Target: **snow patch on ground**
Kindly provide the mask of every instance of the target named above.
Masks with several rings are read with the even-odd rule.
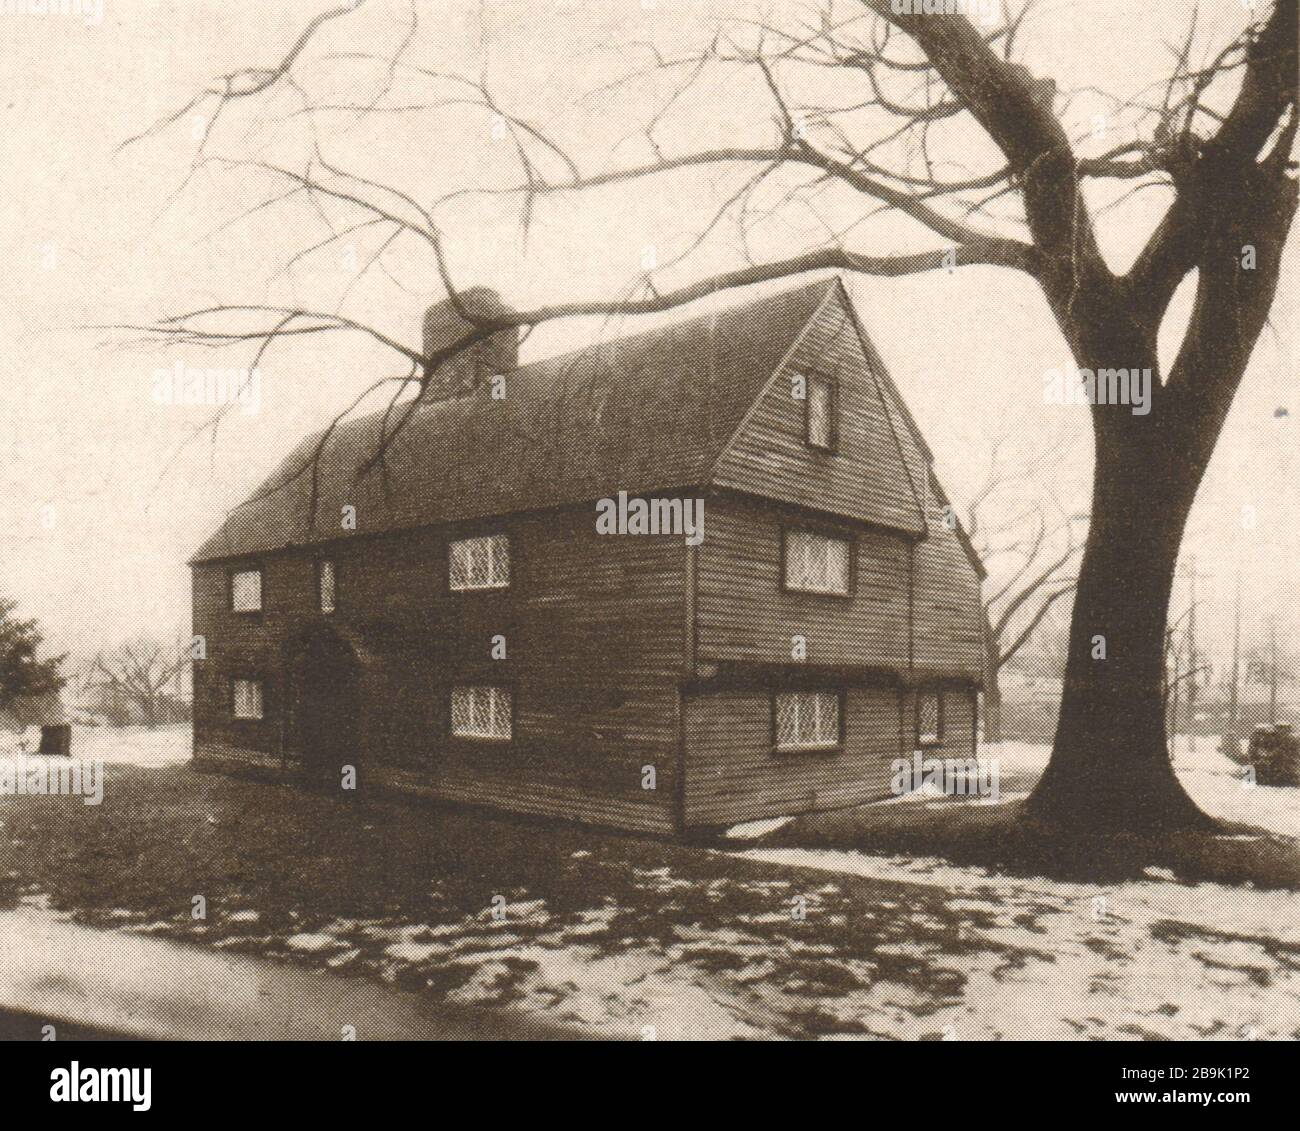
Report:
[[[1197,737],[1194,751],[1187,735],[1178,739],[1174,761],[1175,771],[1184,787],[1202,809],[1220,819],[1254,825],[1282,835],[1300,838],[1300,789],[1251,785],[1243,780],[1241,768],[1217,750],[1218,738],[1205,736]],[[1002,779],[1024,776],[1028,789],[1046,766],[1050,753],[1050,746],[1017,742],[981,746],[981,757],[999,760]]]
[[[729,839],[743,840],[756,839],[776,830],[789,823],[794,818],[788,817],[775,818],[744,823],[733,826],[726,830],[724,836]]]
[[[191,759],[191,728],[187,725],[161,727],[151,730],[137,726],[117,728],[74,725],[72,729],[71,759],[90,762],[100,761],[106,764],[124,764],[148,768],[174,765]],[[0,760],[15,761],[21,756],[31,760],[65,762],[64,758],[46,758],[35,753],[39,743],[39,731],[29,728],[28,734],[0,730]]]
[[[202,925],[143,900],[136,910],[93,908],[102,925],[185,939],[232,952],[260,954],[403,985],[435,999],[522,1011],[608,1035],[673,1037],[832,1036],[999,1038],[1144,1038],[1295,1039],[1300,1037],[1300,895],[1175,882],[1155,868],[1138,881],[1108,885],[1005,877],[932,859],[735,845],[735,851],[699,851],[589,833],[550,856],[547,838],[537,838],[536,860],[495,860],[472,901],[449,899],[494,826],[476,818],[454,852],[410,865],[424,872],[420,889],[399,887],[392,905],[359,901],[346,918],[306,900],[292,909],[258,901],[256,885],[236,886]],[[1176,769],[1198,803],[1219,817],[1300,836],[1300,790],[1243,788],[1235,767],[1203,741],[1196,755],[1180,750]],[[74,756],[158,768],[189,758],[187,728],[154,731],[84,731],[74,735]],[[1000,759],[1004,796],[1023,795],[1047,761],[1046,747],[1010,743],[981,752]],[[220,828],[257,801],[259,785],[231,784]],[[18,883],[21,902],[49,903],[44,892]],[[14,842],[4,867],[22,868],[24,845]],[[277,858],[258,842],[259,859],[274,872]],[[485,905],[494,889],[503,895],[495,917]]]

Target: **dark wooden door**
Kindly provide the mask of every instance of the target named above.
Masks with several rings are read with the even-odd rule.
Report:
[[[308,775],[337,783],[343,764],[357,765],[359,754],[357,739],[359,703],[357,663],[350,649],[338,639],[316,638],[300,654],[297,666],[297,711],[298,746]]]

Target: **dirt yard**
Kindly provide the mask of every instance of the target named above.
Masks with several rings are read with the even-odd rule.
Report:
[[[359,804],[283,786],[199,774],[189,769],[187,731],[78,733],[74,751],[107,762],[102,805],[71,797],[0,797],[0,907],[27,906],[92,925],[162,936],[393,983],[446,1001],[522,1011],[582,1025],[593,1033],[669,1037],[1096,1038],[1300,1039],[1300,894],[1176,881],[1159,871],[1112,885],[1000,875],[927,857],[792,847],[701,848],[495,818],[467,810],[394,801]],[[1296,822],[1297,791],[1255,791],[1253,800],[1236,800],[1228,769],[1202,757],[1179,768],[1202,804],[1247,806],[1254,821],[1287,832]],[[1043,753],[1032,748],[1010,752],[1002,788],[1012,799],[1033,781]],[[196,895],[206,899],[206,919],[191,917]]]

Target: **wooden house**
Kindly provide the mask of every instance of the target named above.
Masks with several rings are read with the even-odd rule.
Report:
[[[338,783],[351,765],[359,788],[390,787],[435,798],[643,831],[678,832],[863,802],[889,795],[892,761],[921,747],[966,758],[974,751],[981,659],[980,566],[933,474],[931,455],[836,278],[555,358],[517,366],[517,340],[502,334],[462,360],[463,389],[418,407],[374,471],[358,474],[392,424],[382,413],[342,424],[327,437],[309,436],[199,550],[192,562],[194,629],[207,646],[193,676],[196,763],[317,774]],[[617,500],[656,503],[660,533],[601,531]],[[662,529],[702,504],[702,530]],[[435,346],[449,316],[436,307],[425,324]]]

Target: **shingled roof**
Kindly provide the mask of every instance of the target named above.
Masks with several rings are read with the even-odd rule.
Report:
[[[632,494],[702,485],[750,409],[838,280],[825,279],[720,311],[523,366],[507,375],[506,397],[494,400],[487,384],[466,396],[420,406],[388,451],[386,476],[375,470],[358,477],[358,469],[376,452],[383,425],[383,412],[342,423],[324,444],[315,476],[308,469],[323,433],[306,437],[257,491],[235,510],[191,560],[198,563],[337,538],[340,508],[355,505],[358,533],[376,533],[593,500],[625,490]]]

